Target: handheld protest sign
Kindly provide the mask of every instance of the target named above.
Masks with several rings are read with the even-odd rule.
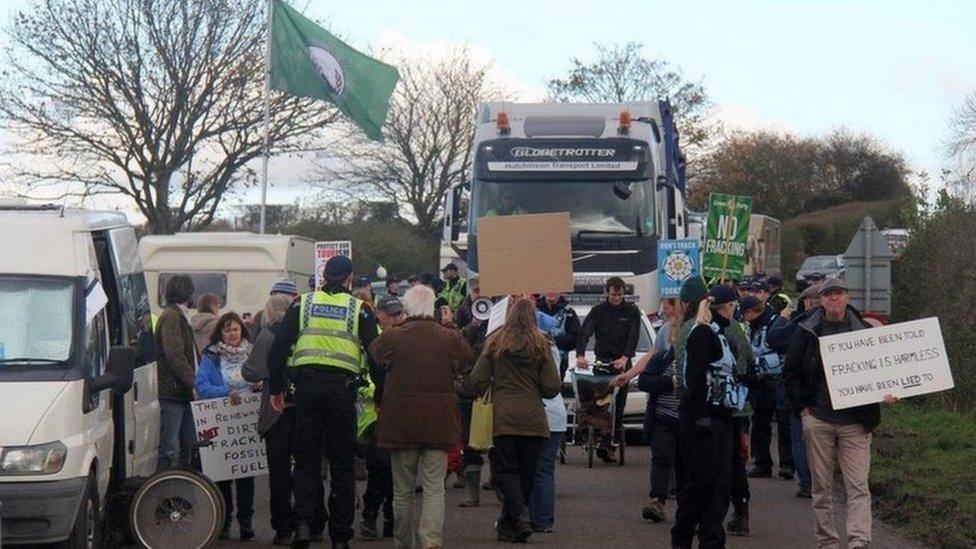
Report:
[[[903,398],[952,389],[954,384],[938,319],[932,317],[924,319],[823,337],[820,338],[820,349],[828,388],[833,408],[839,410],[883,401],[888,394]]]
[[[573,291],[573,280],[569,214],[563,213],[480,217],[478,221],[478,272],[481,294],[487,296],[499,296],[530,293],[551,292],[565,293]]]
[[[195,401],[191,405],[198,441],[210,443],[200,448],[200,456],[203,473],[214,482],[239,478],[252,477],[267,474],[267,461],[265,445],[257,431],[261,393],[249,393],[241,395],[242,403],[233,406],[227,397]]]

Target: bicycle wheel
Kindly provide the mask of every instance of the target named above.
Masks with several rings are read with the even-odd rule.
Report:
[[[587,429],[587,435],[586,444],[588,455],[588,468],[593,468],[596,446],[595,435],[595,431],[593,426],[589,426]]]
[[[134,496],[130,513],[130,522],[135,540],[142,546],[150,549],[178,547],[185,549],[201,549],[215,542],[222,528],[226,511],[222,497],[214,484],[204,476],[185,470],[174,469],[159,473],[148,479]]]

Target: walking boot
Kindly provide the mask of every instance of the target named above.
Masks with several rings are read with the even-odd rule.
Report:
[[[650,520],[655,523],[658,523],[664,521],[666,517],[665,512],[665,507],[664,502],[658,499],[654,499],[648,506],[643,508],[642,517],[646,520]]]
[[[734,509],[732,518],[728,523],[726,528],[728,533],[735,536],[749,536],[749,524],[748,501],[743,500],[738,502],[733,502]]]
[[[360,537],[364,540],[375,540],[379,538],[377,530],[377,517],[372,515],[371,516],[363,515],[360,527]]]
[[[308,526],[304,524],[299,524],[296,528],[291,544],[291,549],[306,549],[309,547],[311,534]]]
[[[481,474],[480,470],[467,471],[465,474],[466,498],[460,502],[460,507],[476,507],[480,505],[480,480]]]

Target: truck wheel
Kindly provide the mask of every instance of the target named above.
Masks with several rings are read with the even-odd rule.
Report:
[[[90,474],[87,486],[77,513],[73,528],[68,539],[58,545],[63,549],[97,549],[100,545],[100,523],[99,500],[97,492],[97,488],[94,477]]]

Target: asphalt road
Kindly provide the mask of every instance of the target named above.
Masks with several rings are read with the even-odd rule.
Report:
[[[675,504],[669,499],[668,506],[669,520],[665,523],[653,524],[642,519],[640,513],[646,501],[648,488],[649,450],[646,446],[630,446],[627,453],[628,463],[624,466],[599,464],[587,470],[583,450],[570,447],[567,463],[557,467],[556,533],[533,535],[528,542],[536,546],[583,548],[668,548]],[[738,549],[814,548],[814,522],[809,500],[797,498],[795,482],[775,479],[751,479],[751,537],[729,537],[728,547]],[[497,548],[492,525],[501,507],[490,492],[482,492],[482,506],[478,508],[459,508],[464,490],[447,488],[445,547]],[[260,477],[257,485],[255,527],[258,533],[257,541],[246,542],[221,542],[220,547],[269,547],[273,532],[269,526],[267,477]],[[872,546],[887,549],[913,549],[921,546],[907,540],[891,527],[875,520]],[[352,544],[378,549],[392,547],[391,540],[364,542],[357,537]],[[843,536],[843,515],[838,512],[838,526]],[[236,536],[236,525],[232,530],[232,536]],[[364,483],[360,483],[360,493],[364,488]],[[330,547],[327,541],[320,547]]]

